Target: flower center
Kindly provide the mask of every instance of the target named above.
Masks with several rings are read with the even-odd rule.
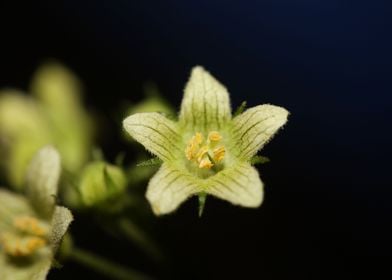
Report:
[[[47,243],[46,237],[48,233],[49,229],[47,225],[41,222],[35,218],[30,216],[19,216],[15,218],[14,217],[12,225],[13,231],[8,231],[0,234],[0,244],[4,249],[7,254],[14,257],[24,257],[29,256],[33,254],[41,248],[43,248]]]
[[[185,152],[186,158],[190,161],[196,163],[199,168],[207,169],[211,169],[215,165],[219,163],[224,159],[225,153],[225,149],[224,145],[220,144],[222,137],[217,131],[211,131],[208,135],[206,141],[202,133],[198,132],[189,140]]]

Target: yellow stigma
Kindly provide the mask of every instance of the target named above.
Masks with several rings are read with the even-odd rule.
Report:
[[[222,138],[219,132],[215,131],[211,131],[208,135],[207,141],[204,141],[203,135],[198,131],[189,141],[186,148],[185,153],[187,159],[196,163],[199,168],[209,169],[223,160],[225,155],[225,147],[222,145],[218,145]]]
[[[33,254],[40,249],[46,246],[47,242],[46,237],[49,231],[48,226],[39,221],[35,218],[30,216],[20,216],[13,219],[13,226],[14,230],[9,231],[0,233],[0,245],[8,255],[15,257],[24,257],[29,256]]]

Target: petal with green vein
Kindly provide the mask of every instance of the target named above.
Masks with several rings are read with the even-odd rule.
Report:
[[[171,167],[167,164],[164,163],[159,170],[150,181],[147,190],[146,196],[152,206],[154,213],[157,215],[167,214],[177,209],[179,205],[192,195],[197,193],[200,189],[194,177],[187,173]]]
[[[265,104],[267,105],[260,105],[249,109],[240,115],[233,119],[233,123],[232,134],[235,141],[237,143],[234,152],[242,159],[248,160],[260,150],[272,137],[277,131],[281,127],[286,123],[289,112],[287,110],[281,107]]]
[[[210,194],[224,200],[231,202],[232,204],[247,207],[258,207],[261,205],[263,198],[263,184],[259,177],[257,170],[248,163],[241,163],[220,172],[217,175],[210,177],[206,183],[206,193]]]
[[[179,153],[183,153],[182,149],[179,148],[177,143],[179,143],[181,138],[177,131],[177,124],[158,113],[137,113],[126,118],[123,122],[123,127],[134,139],[140,143],[149,151],[163,160],[172,160],[176,158]]]
[[[190,78],[186,86],[183,100],[181,106],[180,116],[179,120],[182,125],[189,127],[194,130],[196,129],[205,131],[210,130],[218,130],[231,119],[231,112],[229,96],[227,89],[221,84],[208,72],[198,65],[197,67],[193,68]]]

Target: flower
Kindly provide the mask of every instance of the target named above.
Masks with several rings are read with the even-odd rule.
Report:
[[[68,209],[56,205],[55,201],[56,197],[60,172],[60,158],[58,152],[49,145],[39,150],[32,160],[28,168],[26,184],[26,196],[13,193],[0,187],[0,279],[8,280],[15,279],[32,279],[36,280],[45,279],[61,240],[73,218],[71,213]]]
[[[0,91],[0,165],[4,166],[6,176],[11,186],[20,191],[23,184],[24,173],[29,162],[34,154],[42,147],[50,144],[54,146],[61,152],[64,169],[71,173],[79,171],[89,158],[92,140],[92,122],[82,106],[81,97],[81,86],[79,81],[68,69],[57,63],[51,62],[39,67],[32,80],[31,87],[32,96],[16,90],[6,89]]]
[[[237,205],[247,207],[259,207],[263,199],[263,184],[256,169],[249,164],[251,159],[287,121],[288,111],[281,107],[266,104],[251,108],[236,117],[232,117],[228,92],[225,87],[201,67],[197,66],[192,71],[191,76],[186,86],[177,123],[158,113],[140,113],[129,116],[123,122],[124,129],[148,150],[160,158],[163,162],[162,166],[149,182],[146,195],[155,214],[166,214],[172,212],[183,202],[192,195],[209,194]]]

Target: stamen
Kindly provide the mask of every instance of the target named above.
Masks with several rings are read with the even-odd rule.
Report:
[[[19,230],[26,233],[37,236],[44,236],[47,234],[48,230],[44,225],[39,222],[36,218],[28,216],[19,216],[21,217],[16,217],[13,222],[14,227]]]
[[[47,245],[47,241],[45,237],[48,235],[49,227],[35,218],[30,216],[20,216],[13,219],[13,230],[0,233],[0,244],[6,253],[11,256],[16,257],[25,257],[33,254],[40,249]]]
[[[225,155],[225,147],[222,145],[217,146],[222,139],[222,136],[216,131],[211,131],[208,135],[207,141],[204,141],[203,135],[198,131],[189,141],[185,150],[185,154],[187,159],[196,163],[199,168],[210,169],[216,164],[221,162]]]
[[[188,143],[187,147],[185,151],[187,159],[189,160],[193,160],[198,152],[200,144],[203,142],[203,135],[200,133],[196,133],[191,139]]]
[[[45,239],[38,237],[33,236],[31,237],[20,237],[10,233],[1,234],[0,243],[4,249],[4,250],[8,255],[16,257],[25,257],[34,254],[38,250],[42,248],[47,244]]]
[[[219,162],[222,161],[225,155],[225,148],[224,146],[220,146],[216,148],[213,151],[213,158],[215,162]]]
[[[211,141],[217,142],[221,140],[222,138],[222,136],[218,133],[220,132],[214,131],[213,131],[209,133],[208,139]]]
[[[197,161],[200,162],[206,154],[206,152],[207,154],[209,149],[207,145],[206,145],[202,147],[201,147],[198,152],[197,155]]]

